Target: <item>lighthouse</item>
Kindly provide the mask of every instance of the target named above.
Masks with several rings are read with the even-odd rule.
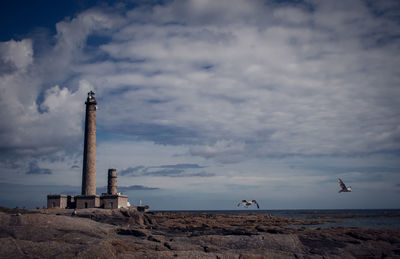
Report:
[[[81,195],[96,195],[96,115],[97,103],[95,98],[95,94],[93,91],[89,91],[86,103],[85,127],[84,144],[83,160],[82,171],[82,190]]]
[[[128,202],[128,196],[117,192],[117,173],[116,169],[109,169],[108,174],[108,178],[107,193],[102,193],[101,196],[96,194],[96,115],[97,103],[94,92],[90,90],[85,103],[86,107],[85,118],[84,144],[82,170],[82,178],[81,195],[76,196],[61,194],[51,194],[47,195],[47,208],[74,208],[78,209],[93,208],[116,209],[130,206]]]
[[[81,195],[75,196],[76,208],[80,209],[85,208],[95,208],[100,206],[100,197],[96,193],[96,116],[97,102],[95,98],[95,94],[93,91],[89,91],[86,103],[85,121],[84,144],[83,158],[82,169],[82,184]]]

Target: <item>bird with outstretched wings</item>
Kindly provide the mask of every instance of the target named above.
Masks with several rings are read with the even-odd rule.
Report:
[[[339,193],[344,192],[351,192],[352,190],[351,191],[351,186],[347,187],[344,183],[339,177],[338,180],[341,190],[339,190]]]
[[[252,205],[255,204],[259,210],[259,207],[260,209],[258,202],[255,200],[250,201],[246,200],[243,200],[237,204],[238,208],[241,204],[242,205],[247,208]]]

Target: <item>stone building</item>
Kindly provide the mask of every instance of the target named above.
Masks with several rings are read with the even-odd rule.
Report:
[[[75,208],[76,206],[75,197],[70,195],[56,194],[54,195],[48,195],[47,198],[47,207],[50,208]]]
[[[103,208],[111,209],[129,206],[128,205],[128,197],[117,192],[117,173],[116,169],[109,169],[108,176],[107,193],[104,193],[100,196],[96,194],[96,115],[97,103],[94,92],[90,91],[86,100],[85,129],[84,146],[82,172],[82,184],[81,195],[74,196],[59,194],[47,196],[47,208],[75,208],[79,209],[88,208]]]
[[[66,208],[67,206],[67,195],[59,194],[57,195],[48,195],[47,198],[47,208]]]
[[[93,208],[100,207],[100,197],[97,195],[77,195],[76,197],[75,195],[76,203],[76,208],[78,209],[89,208]]]

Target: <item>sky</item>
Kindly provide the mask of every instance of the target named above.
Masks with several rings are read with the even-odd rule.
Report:
[[[79,194],[82,171],[85,100],[90,89],[95,92],[98,104],[97,117],[97,182],[98,194],[105,190],[108,168],[117,168],[119,191],[128,195],[131,204],[136,205],[140,200],[154,210],[235,210],[241,199],[256,199],[262,209],[353,209],[400,208],[400,2],[388,0],[376,1],[318,0],[280,1],[267,0],[69,1],[5,1],[0,4],[0,137],[0,206],[32,208],[46,205],[46,194]],[[352,193],[338,193],[338,177],[353,188]]]

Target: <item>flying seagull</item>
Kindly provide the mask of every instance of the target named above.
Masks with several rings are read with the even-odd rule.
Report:
[[[247,208],[252,205],[255,204],[256,204],[256,205],[259,210],[259,205],[256,200],[249,201],[245,200],[241,200],[243,201],[239,202],[237,206],[239,207],[241,205],[245,206]]]
[[[340,184],[341,190],[340,189],[339,193],[344,192],[351,192],[352,190],[351,191],[351,186],[347,187],[346,186],[340,178],[338,178],[339,186]]]

